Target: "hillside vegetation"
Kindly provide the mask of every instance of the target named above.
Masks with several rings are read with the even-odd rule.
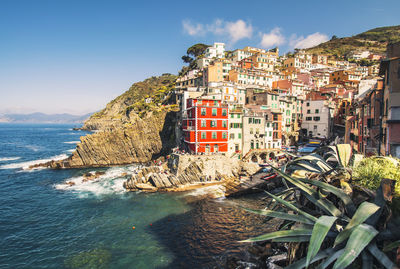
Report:
[[[397,26],[381,27],[373,29],[367,31],[351,37],[337,38],[335,36],[329,41],[322,43],[317,46],[305,50],[310,53],[314,53],[330,55],[338,57],[345,55],[354,50],[368,50],[375,53],[384,54],[386,51],[386,46],[390,43],[400,42],[400,25]]]
[[[96,130],[107,128],[111,126],[115,126],[131,122],[131,117],[137,115],[142,118],[149,112],[156,112],[171,107],[169,106],[164,106],[175,102],[170,102],[171,93],[175,85],[176,76],[171,74],[164,74],[160,76],[154,76],[139,82],[133,84],[127,91],[110,102],[107,105],[104,109],[92,115],[84,124],[83,129]],[[145,102],[148,97],[148,103]]]

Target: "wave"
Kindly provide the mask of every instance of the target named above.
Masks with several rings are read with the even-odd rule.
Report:
[[[114,194],[121,194],[127,192],[123,186],[124,181],[126,181],[128,176],[132,175],[137,167],[133,166],[127,166],[125,167],[114,167],[106,170],[104,174],[93,180],[85,181],[83,176],[72,177],[67,179],[61,184],[56,184],[54,187],[59,190],[70,191],[77,193],[79,198],[85,198],[91,195],[99,196],[103,195]],[[95,174],[97,171],[90,171],[90,173]]]
[[[2,157],[4,158],[0,158],[0,162],[11,161],[17,160],[21,158],[22,157]]]
[[[69,149],[65,151],[71,153],[75,151],[75,149]]]
[[[7,164],[2,166],[0,166],[0,169],[21,169],[25,170],[29,169],[30,166],[42,163],[44,163],[48,162],[52,160],[62,160],[68,158],[68,155],[66,154],[59,154],[61,155],[54,156],[47,159],[43,159],[35,160],[24,162]],[[34,168],[36,169],[32,169],[32,170],[45,169],[43,168]]]
[[[68,142],[64,142],[62,143],[69,144],[77,144],[81,142],[79,141],[66,141]]]
[[[81,134],[74,132],[71,132],[67,133],[61,133],[58,135],[81,135]]]
[[[33,145],[26,145],[22,146],[33,151],[36,152],[42,149],[42,148],[41,146]]]

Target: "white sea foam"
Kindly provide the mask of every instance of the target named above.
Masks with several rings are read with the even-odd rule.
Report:
[[[11,161],[17,160],[21,158],[22,157],[3,157],[5,158],[0,158],[0,162]]]
[[[75,149],[69,149],[67,150],[66,151],[66,152],[70,152],[71,153],[75,151]]]
[[[83,176],[74,177],[66,179],[63,183],[55,185],[55,188],[59,190],[71,191],[77,193],[79,198],[86,198],[90,194],[98,196],[110,194],[121,194],[126,192],[123,186],[124,181],[128,178],[122,175],[126,172],[128,175],[132,174],[135,168],[134,166],[127,166],[125,167],[114,167],[106,170],[104,174],[93,180],[85,181]],[[69,185],[68,182],[72,182],[74,185]],[[91,171],[92,175],[97,171]]]
[[[63,143],[67,144],[77,144],[81,142],[79,141],[68,141]]]
[[[59,154],[61,155],[54,156],[47,159],[43,159],[35,160],[24,162],[7,164],[2,166],[0,166],[0,169],[21,169],[25,170],[29,169],[30,166],[42,163],[44,163],[48,162],[52,160],[62,160],[68,158],[68,155],[64,154]],[[42,168],[35,168],[35,170],[40,169],[44,169]]]
[[[35,145],[24,145],[23,147],[27,148],[35,152],[36,152],[42,149],[42,147]]]

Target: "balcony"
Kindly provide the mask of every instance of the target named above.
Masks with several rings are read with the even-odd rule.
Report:
[[[279,108],[272,108],[271,111],[273,113],[282,113],[281,109]]]
[[[193,126],[184,126],[183,129],[185,131],[194,131],[195,129],[195,127]]]

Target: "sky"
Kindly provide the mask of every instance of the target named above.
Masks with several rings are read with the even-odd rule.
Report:
[[[156,1],[148,0],[144,1],[60,0],[0,0],[0,113],[30,113],[34,112],[83,114],[100,110],[110,101],[128,89],[132,83],[163,73],[177,73],[183,65],[181,57],[191,45],[198,43],[224,42],[231,49],[253,46],[267,49],[279,46],[281,53],[298,48],[306,48],[328,40],[334,35],[341,37],[354,35],[373,28],[400,24],[400,4],[399,0],[387,1],[362,0],[358,1],[266,1]]]

